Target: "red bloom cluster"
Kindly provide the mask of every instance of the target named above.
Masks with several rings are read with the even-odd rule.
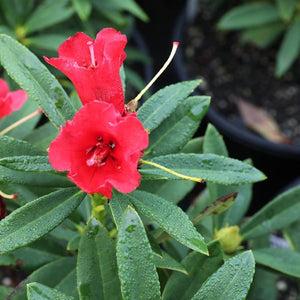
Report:
[[[124,98],[120,73],[120,67],[126,55],[123,50],[126,43],[126,37],[113,29],[108,28],[99,32],[95,41],[82,33],[78,33],[62,44],[59,49],[59,58],[45,58],[47,62],[64,72],[73,82],[84,105],[75,115],[72,121],[67,121],[66,126],[62,127],[58,136],[49,146],[49,159],[52,166],[59,171],[69,171],[67,176],[84,191],[88,193],[100,193],[108,198],[112,195],[113,186],[121,192],[128,193],[134,190],[139,184],[139,180],[141,176],[137,170],[137,166],[143,150],[148,146],[148,135],[135,113],[126,113],[124,106]]]
[[[1,119],[5,116],[11,115],[10,114],[14,111],[20,109],[22,105],[23,105],[27,98],[27,95],[25,91],[21,90],[10,92],[7,83],[2,79],[0,79],[0,119]]]

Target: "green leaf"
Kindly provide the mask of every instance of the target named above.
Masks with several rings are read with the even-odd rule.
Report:
[[[7,157],[0,159],[0,165],[13,170],[29,172],[58,172],[53,169],[49,162],[48,156],[33,156],[21,155],[19,156]]]
[[[278,299],[278,292],[276,284],[277,280],[279,276],[278,273],[272,272],[264,268],[257,266],[256,266],[254,278],[248,294],[247,297],[248,300],[257,300],[274,299]]]
[[[227,210],[233,205],[235,200],[237,196],[237,193],[232,193],[217,199],[214,201],[208,206],[196,217],[192,220],[195,225],[197,223],[206,217],[208,216],[220,214]]]
[[[101,223],[99,223],[96,219],[92,218],[88,223],[82,235],[78,251],[77,274],[77,283],[80,299],[112,299],[121,299],[120,282],[118,276],[116,257],[115,246],[106,230]]]
[[[199,290],[194,296],[191,300],[198,300],[203,299],[207,300],[230,299],[245,299],[251,284],[253,277],[255,269],[255,263],[253,255],[251,251],[246,251],[229,259],[225,262],[223,266],[219,268],[217,272],[216,272],[203,284]]]
[[[188,274],[185,268],[182,264],[178,262],[171,256],[166,252],[165,251],[161,251],[162,255],[162,257],[154,253],[154,262],[157,268],[167,269],[177,271],[182,273],[186,275],[188,275]]]
[[[300,252],[300,220],[295,220],[297,221],[293,222],[286,227],[282,229],[284,237],[289,243],[292,249],[296,251]]]
[[[111,211],[113,218],[117,228],[119,229],[122,216],[127,207],[131,205],[131,203],[125,194],[120,193],[115,190],[114,189],[112,197],[109,202],[109,207]]]
[[[257,237],[274,232],[275,230],[280,229],[292,223],[300,218],[300,186],[291,189],[281,194],[275,198],[265,206],[241,226],[241,230],[240,232],[244,239],[249,239]]]
[[[205,132],[203,144],[203,152],[208,154],[211,153],[228,157],[228,153],[223,137],[212,124],[208,124],[207,128]]]
[[[211,201],[213,201],[231,193],[237,192],[239,194],[235,200],[233,205],[225,212],[214,217],[215,228],[223,228],[226,224],[231,226],[237,224],[242,218],[248,209],[251,200],[252,192],[252,186],[251,184],[235,186],[226,186],[212,183],[208,182],[207,187],[210,195]],[[217,130],[213,125],[209,124],[205,133],[203,147],[203,153],[211,153],[221,155],[228,156],[228,152],[225,144],[222,137]]]
[[[128,207],[123,214],[117,238],[117,260],[121,285],[122,296],[124,300],[129,299],[160,299],[160,286],[158,277],[153,259],[152,251],[142,222],[136,212],[130,207]]]
[[[262,2],[262,3],[256,2],[258,3],[249,3],[237,6],[225,13],[219,21],[217,25],[219,29],[228,30],[238,30],[251,27],[258,26],[268,23],[276,21],[280,19],[278,12],[276,8],[273,4],[269,3]]]
[[[154,194],[153,194],[137,190],[129,194],[124,194],[124,198],[126,198],[140,211],[149,218],[156,223],[175,239],[184,245],[194,250],[204,254],[208,254],[207,246],[202,236],[197,231],[188,217],[179,207],[168,201]]]
[[[155,194],[171,202],[176,203],[177,203],[183,199],[194,187],[196,183],[192,181],[182,180],[170,181],[172,180],[143,180],[139,186],[139,190],[141,190]]]
[[[213,154],[188,154],[180,153],[178,154],[167,155],[153,158],[150,161],[183,175],[197,178],[201,178],[208,182],[218,183],[228,185],[249,183],[263,180],[266,178],[264,174],[259,171],[255,168],[238,160]],[[145,177],[142,179],[153,179],[157,180],[162,179],[179,179],[178,177],[163,170],[145,164],[144,163],[139,171]]]
[[[37,106],[35,102],[28,98],[20,110],[15,111],[11,114],[0,121],[0,130],[2,130],[6,128],[19,120],[37,110]],[[30,133],[37,124],[41,118],[42,114],[38,114],[38,115],[29,120],[28,120],[20,126],[19,126],[12,130],[7,133],[10,136],[15,137],[13,138],[23,139],[26,135]]]
[[[55,127],[59,129],[61,125],[65,125],[66,120],[71,120],[73,117],[76,111],[73,105],[63,89],[56,79],[38,59],[37,57],[21,44],[10,37],[5,35],[0,35],[0,62],[7,72],[28,94],[41,108]]]
[[[7,297],[13,290],[13,288],[11,287],[7,287],[3,285],[1,286],[0,287],[0,299],[7,299]]]
[[[60,291],[67,295],[72,296],[76,299],[78,299],[76,288],[76,275],[75,271],[76,261],[73,257],[64,257],[50,263],[38,269],[29,275],[15,290],[10,297],[10,300],[22,300],[26,299],[26,284],[34,282],[38,282]]]
[[[209,247],[210,256],[208,256],[195,252],[190,253],[182,260],[181,264],[184,266],[188,273],[188,276],[181,273],[172,273],[167,283],[163,292],[163,299],[166,300],[180,299],[181,300],[190,300],[193,296],[198,290],[205,280],[219,268],[223,263],[223,253],[220,246],[218,242],[213,242]]]
[[[22,269],[31,271],[36,269],[39,267],[57,259],[61,257],[65,254],[64,248],[52,239],[48,237],[35,241],[27,246],[14,251],[8,254],[5,254],[0,257],[1,258],[5,256],[13,256],[14,262],[22,262]]]
[[[300,19],[295,19],[293,23],[291,23],[288,29],[285,34],[276,58],[276,62],[275,75],[280,78],[291,66],[298,57],[300,52]]]
[[[47,149],[52,141],[54,140],[58,133],[56,128],[53,126],[51,122],[48,122],[44,124],[33,130],[30,134],[25,137],[25,140],[39,148],[43,149]]]
[[[151,131],[157,127],[167,118],[168,118],[175,109],[184,102],[185,98],[189,96],[200,83],[200,80],[195,80],[189,81],[182,82],[168,86],[162,89],[157,92],[146,101],[139,109],[137,114],[139,119],[143,124],[143,126]]]
[[[72,0],[73,5],[76,12],[82,21],[86,21],[89,17],[92,9],[92,6],[89,0]]]
[[[47,156],[47,152],[40,149],[27,142],[20,140],[7,136],[0,136],[0,158],[2,158],[10,156],[33,155],[43,155]]]
[[[284,24],[281,22],[277,22],[275,23],[267,24],[245,30],[242,34],[241,39],[244,42],[249,42],[253,43],[259,47],[262,48],[266,48],[268,47],[279,38],[280,35],[284,32],[285,28]]]
[[[253,252],[256,262],[263,265],[283,273],[289,275],[300,278],[300,253],[299,253],[287,248],[267,248],[263,249],[254,250]]]
[[[12,170],[4,167],[0,165],[0,182],[24,185],[28,185],[38,187],[47,187],[51,188],[52,187],[57,188],[75,186],[68,178],[64,176],[64,173],[58,174],[45,173],[35,172],[25,172]]]
[[[71,213],[80,203],[86,194],[79,192],[77,188],[70,188],[65,189],[59,190],[29,203],[18,209],[13,212],[0,222],[0,253],[3,254],[12,251],[30,243],[45,235],[61,223],[64,219],[68,217]]]
[[[197,130],[201,121],[209,106],[209,97],[203,96],[194,96],[186,99],[183,104],[177,107],[175,111],[166,119],[156,129],[151,132],[149,142],[149,146],[146,151],[148,156],[160,156],[165,154],[176,153],[180,151],[193,136]]]
[[[290,21],[294,13],[296,8],[297,0],[276,0],[277,7],[281,18],[285,21]]]
[[[27,296],[28,300],[48,300],[46,299],[53,300],[72,300],[75,298],[66,295],[54,289],[48,287],[39,283],[34,282],[34,283],[27,284]]]
[[[37,7],[35,11],[31,14],[29,18],[24,25],[24,27],[26,34],[29,34],[49,27],[66,20],[70,18],[74,12],[74,11],[71,7],[67,7],[68,0],[64,0],[56,1],[46,0]]]
[[[68,38],[68,36],[61,34],[41,34],[36,36],[32,37],[26,39],[27,45],[29,47],[34,47],[45,50],[51,50],[57,52],[58,47]]]

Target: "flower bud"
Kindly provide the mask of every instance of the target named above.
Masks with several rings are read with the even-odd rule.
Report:
[[[239,227],[237,226],[227,226],[215,232],[215,239],[217,239],[221,245],[222,249],[227,254],[235,253],[234,252],[241,248],[240,243],[242,242],[242,238],[240,234],[239,233]]]

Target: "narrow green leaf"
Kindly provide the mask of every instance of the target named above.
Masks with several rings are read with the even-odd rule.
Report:
[[[76,275],[75,271],[76,261],[73,257],[64,257],[50,263],[38,269],[29,275],[13,292],[10,296],[9,300],[22,300],[26,299],[26,285],[33,282],[38,282],[47,286],[55,289],[67,295],[72,296],[76,299],[79,299],[76,290]]]
[[[117,228],[119,229],[122,216],[127,207],[131,205],[131,203],[124,193],[120,193],[114,190],[113,193],[112,197],[109,202],[109,207],[111,211],[113,218]]]
[[[208,154],[211,153],[228,157],[228,151],[224,142],[223,137],[218,131],[212,124],[208,124],[207,128],[205,132],[203,144],[203,152]]]
[[[265,206],[241,226],[241,234],[245,240],[257,237],[274,232],[275,230],[280,229],[292,223],[300,218],[300,186],[291,189],[281,194],[275,198]]]
[[[255,269],[255,263],[253,255],[251,251],[246,251],[242,253],[227,260],[221,268],[216,272],[203,284],[199,290],[194,296],[191,300],[198,300],[203,299],[207,300],[230,299],[245,299],[251,284],[253,277]]]
[[[59,190],[29,203],[18,209],[13,212],[0,222],[0,253],[3,254],[12,251],[30,243],[45,235],[61,223],[64,219],[68,217],[71,213],[80,203],[86,194],[79,192],[77,188],[70,188],[65,189]]]
[[[276,0],[277,7],[281,18],[285,21],[290,21],[294,13],[296,8],[297,0]]]
[[[10,169],[18,171],[33,172],[57,172],[52,167],[49,162],[48,156],[33,156],[21,155],[19,156],[7,157],[0,159],[0,165]]]
[[[47,155],[47,152],[40,149],[27,142],[13,138],[8,136],[0,136],[0,158],[8,157],[8,156],[29,155]]]
[[[266,178],[264,174],[259,171],[255,168],[238,160],[217,155],[211,154],[180,154],[167,155],[153,158],[150,161],[163,166],[185,176],[189,176],[203,179],[208,182],[218,183],[228,185],[249,183],[263,180]],[[141,169],[139,170],[142,175],[145,175],[143,179],[156,179],[154,180],[163,179],[181,179],[176,176],[160,169],[147,165],[143,164]]]
[[[153,130],[157,127],[180,105],[194,90],[200,83],[200,80],[194,80],[192,81],[188,81],[182,82],[168,86],[160,90],[152,96],[142,105],[138,111],[138,116],[139,120],[143,123],[144,127],[150,130]]]
[[[210,255],[208,256],[195,252],[190,253],[182,260],[181,264],[184,266],[188,273],[188,277],[184,274],[175,272],[170,277],[167,283],[163,292],[163,299],[166,300],[180,299],[181,300],[190,300],[193,296],[199,289],[203,282],[220,267],[223,263],[223,253],[221,248],[218,242],[214,242],[208,246]]]
[[[29,47],[33,47],[45,50],[51,50],[57,52],[58,47],[68,38],[68,36],[61,34],[41,34],[26,39],[28,46]]]
[[[283,273],[289,275],[300,278],[300,253],[287,248],[267,248],[263,249],[254,250],[253,252],[256,262],[263,265]]]
[[[296,251],[300,252],[300,220],[295,220],[297,221],[293,222],[286,227],[282,229],[284,237],[286,238],[289,243],[292,249]]]
[[[198,223],[201,220],[208,216],[220,214],[227,210],[233,205],[235,200],[237,196],[237,193],[232,193],[217,199],[208,206],[196,217],[192,220],[194,224]]]
[[[188,275],[187,271],[183,265],[175,260],[175,259],[166,252],[165,251],[161,251],[162,255],[162,257],[159,256],[154,253],[154,262],[157,268],[167,269],[180,272],[186,275]]]
[[[276,284],[278,279],[279,275],[277,272],[273,272],[263,267],[257,266],[256,266],[254,278],[252,283],[248,294],[247,297],[248,300],[257,300],[274,299],[278,299],[278,292]]]
[[[174,181],[170,180],[143,180],[139,186],[139,190],[141,190],[155,194],[171,202],[176,203],[177,203],[183,199],[194,187],[196,183],[192,181],[182,180],[178,180]]]
[[[203,96],[194,96],[186,99],[183,104],[177,107],[175,111],[154,130],[150,134],[149,146],[147,149],[147,156],[160,156],[165,154],[176,153],[180,151],[193,136],[199,126],[200,122],[205,114],[209,106],[209,97]]]
[[[214,217],[214,223],[216,228],[223,228],[226,224],[231,225],[236,225],[244,216],[250,204],[252,193],[252,186],[251,184],[235,186],[234,185],[228,186],[221,185],[208,182],[207,186],[211,200],[212,201],[219,198],[232,193],[238,193],[233,205],[225,212]],[[221,155],[228,157],[228,152],[225,144],[223,138],[217,130],[213,125],[209,124],[205,133],[203,147],[203,153],[211,153]]]
[[[0,35],[0,62],[7,72],[28,94],[41,108],[55,127],[59,129],[61,125],[65,125],[66,120],[72,119],[76,111],[73,105],[63,89],[56,79],[38,59],[37,57],[21,44],[10,37],[5,35]]]
[[[245,30],[242,34],[241,39],[244,42],[249,42],[253,43],[259,47],[262,48],[266,48],[276,41],[286,28],[282,22],[275,22],[277,23],[272,23],[263,25]]]
[[[48,122],[44,124],[35,129],[28,135],[25,138],[26,141],[41,149],[47,149],[52,141],[55,139],[58,133],[56,128],[53,126],[51,122]]]
[[[278,77],[282,76],[291,66],[298,57],[300,52],[300,17],[299,19],[295,19],[293,23],[291,23],[288,29],[285,34],[279,50],[277,54],[276,61],[275,75]]]
[[[20,110],[15,111],[11,114],[0,121],[0,130],[2,130],[6,128],[19,120],[24,117],[27,116],[38,109],[38,108],[35,102],[30,98],[28,98]],[[12,130],[7,133],[8,135],[18,139],[22,139],[28,134],[32,131],[42,117],[42,114],[38,114],[38,115],[22,124],[22,126],[19,126]]]
[[[1,286],[0,287],[0,299],[7,299],[7,297],[13,290],[13,288],[11,287],[7,287],[3,285]]]
[[[74,300],[74,298],[66,295],[54,289],[48,287],[39,283],[34,282],[34,283],[27,284],[27,296],[28,300]]]
[[[2,166],[0,166],[0,182],[15,184],[35,186],[38,187],[50,187],[48,188],[54,187],[54,188],[75,186],[67,177],[63,176],[64,173],[58,174],[45,173],[35,172],[25,172],[12,170]]]
[[[153,261],[153,254],[142,222],[136,212],[130,207],[128,207],[123,214],[117,238],[117,260],[119,271],[119,275],[121,283],[122,299],[160,299],[160,285],[155,265]]]
[[[116,257],[115,246],[106,230],[101,223],[99,223],[96,219],[92,218],[88,223],[82,235],[78,251],[77,274],[77,285],[80,299],[104,299],[111,300],[115,299],[117,300],[121,298],[120,282],[118,276]]]
[[[76,12],[82,21],[86,21],[89,17],[92,9],[92,6],[89,0],[72,0],[73,5]]]
[[[24,25],[24,28],[27,34],[32,33],[36,31],[44,29],[66,20],[66,19],[70,18],[74,11],[72,8],[66,6],[69,0],[65,0],[55,1],[47,0],[42,2],[31,15]]]
[[[278,12],[274,4],[262,2],[253,3],[248,3],[237,6],[230,10],[222,16],[218,23],[218,28],[225,30],[238,30],[251,27],[258,26],[268,23],[280,20]]]
[[[196,251],[200,252],[204,254],[208,254],[207,246],[202,236],[197,231],[188,217],[179,207],[168,201],[156,195],[141,191],[137,190],[129,194],[124,195],[136,208],[153,221],[155,222],[163,229],[175,239],[184,245]]]

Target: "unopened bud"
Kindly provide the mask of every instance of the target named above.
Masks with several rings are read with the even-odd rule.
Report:
[[[242,237],[239,233],[239,227],[237,226],[227,226],[215,232],[215,239],[218,240],[223,250],[226,254],[231,254],[235,252],[240,249],[241,249],[240,243],[242,242]]]

